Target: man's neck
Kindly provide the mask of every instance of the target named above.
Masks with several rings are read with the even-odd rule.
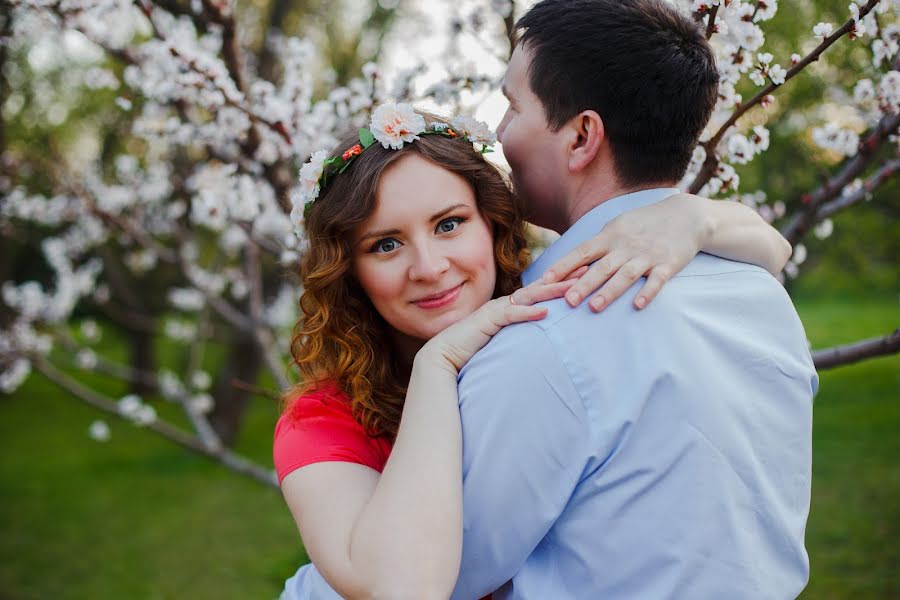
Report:
[[[573,191],[571,199],[567,204],[566,229],[569,228],[591,210],[608,201],[623,195],[649,189],[654,189],[664,187],[676,187],[677,183],[669,182],[648,183],[631,186],[622,185],[614,175],[608,175],[603,177],[585,178]]]

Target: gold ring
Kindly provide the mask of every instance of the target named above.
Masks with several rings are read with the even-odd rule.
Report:
[[[514,294],[510,294],[509,296],[510,304],[515,305],[516,305],[516,303],[514,299]]]

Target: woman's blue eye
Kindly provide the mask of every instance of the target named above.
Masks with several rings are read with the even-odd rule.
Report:
[[[377,253],[389,253],[395,250],[399,247],[399,243],[396,239],[392,238],[386,238],[376,242],[370,250],[370,252]]]
[[[437,227],[437,231],[441,233],[449,233],[457,229],[458,225],[465,221],[465,219],[461,217],[452,217],[443,220],[439,223]]]

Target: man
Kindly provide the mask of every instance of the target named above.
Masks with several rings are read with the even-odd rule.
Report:
[[[597,316],[584,304],[572,309],[562,300],[551,302],[546,320],[504,328],[462,371],[459,382],[464,448],[464,533],[462,569],[453,598],[472,600],[492,591],[498,599],[795,598],[809,578],[804,533],[809,504],[811,468],[811,399],[818,385],[803,328],[784,289],[764,269],[701,254],[666,286],[650,306],[636,311],[627,295]],[[529,220],[563,234],[525,273],[525,284],[542,277],[548,266],[594,235],[616,215],[672,196],[716,101],[717,77],[713,54],[693,20],[661,0],[543,0],[517,23],[522,34],[505,75],[504,90],[511,104],[498,130],[517,190],[530,211]]]

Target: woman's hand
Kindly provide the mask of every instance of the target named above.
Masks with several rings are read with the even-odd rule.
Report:
[[[546,316],[547,308],[533,305],[536,303],[562,297],[575,282],[575,278],[549,284],[540,281],[515,291],[513,294],[493,299],[462,320],[448,327],[432,339],[417,353],[416,362],[423,360],[435,361],[452,371],[455,376],[468,360],[505,326],[514,323],[539,320]],[[587,272],[587,267],[573,271],[572,275],[576,277]]]
[[[710,234],[711,220],[693,210],[693,205],[683,201],[695,197],[684,194],[679,194],[658,203],[626,212],[609,222],[597,236],[581,244],[551,267],[544,275],[544,282],[556,281],[578,267],[594,263],[566,294],[566,301],[575,307],[594,290],[598,290],[588,303],[593,310],[599,311],[621,295],[639,278],[646,275],[648,279],[635,298],[634,304],[638,309],[643,308],[652,300],[667,281],[687,265],[701,249],[703,243]]]
[[[599,311],[623,294],[640,277],[647,276],[647,280],[634,299],[634,307],[641,309],[651,302],[668,280],[679,272],[701,251],[730,259],[759,265],[774,275],[781,270],[793,251],[790,244],[752,209],[736,202],[716,201],[687,194],[677,194],[655,204],[629,211],[610,221],[597,236],[583,243],[556,263],[545,273],[543,281],[547,284],[565,277],[577,267],[594,263],[565,296],[569,304],[575,307],[596,289],[588,305],[595,311]]]

